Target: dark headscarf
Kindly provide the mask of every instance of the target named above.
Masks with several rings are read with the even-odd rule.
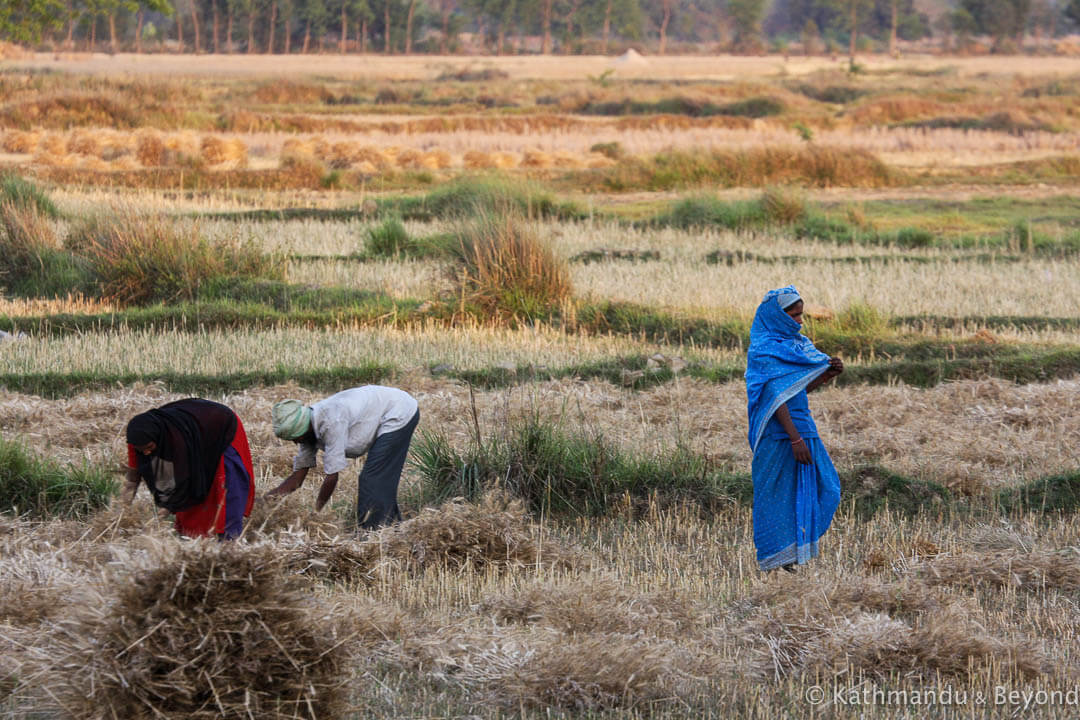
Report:
[[[133,417],[128,424],[126,431],[127,442],[134,446],[142,446],[152,441],[157,445],[150,457],[137,452],[137,471],[153,494],[156,504],[173,512],[188,509],[204,501],[209,493],[222,456],[234,439],[237,427],[237,417],[231,409],[219,403],[197,398],[190,398],[173,402]],[[170,471],[172,482],[163,482]]]

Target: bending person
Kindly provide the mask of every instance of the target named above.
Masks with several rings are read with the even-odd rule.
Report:
[[[357,520],[360,527],[369,530],[401,519],[397,498],[398,486],[413,434],[420,417],[417,400],[404,391],[388,387],[369,385],[342,391],[307,408],[295,400],[284,400],[273,405],[272,416],[274,433],[281,439],[296,442],[300,446],[293,463],[294,471],[269,495],[281,495],[293,492],[302,485],[309,469],[316,464],[317,451],[322,448],[324,477],[316,502],[316,511],[321,510],[336,488],[339,473],[347,467],[347,458],[367,456],[358,480]]]
[[[189,536],[217,535],[221,539],[233,539],[241,534],[244,518],[249,515],[254,498],[254,488],[252,462],[245,431],[237,415],[228,406],[202,399],[191,398],[173,402],[133,417],[127,425],[128,461],[127,483],[123,495],[130,504],[141,481],[147,485],[157,506],[175,514],[176,531]]]
[[[748,398],[749,442],[752,449],[753,507],[754,539],[759,567],[766,571],[781,567],[790,571],[818,554],[818,541],[829,527],[840,498],[839,477],[819,436],[809,409],[807,393],[837,376],[844,370],[841,358],[830,358],[816,349],[810,339],[801,334],[803,302],[793,285],[768,292],[756,312],[751,331],[745,378]]]

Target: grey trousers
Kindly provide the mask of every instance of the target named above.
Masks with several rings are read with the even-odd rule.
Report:
[[[401,475],[408,453],[413,433],[419,421],[420,414],[418,409],[407,425],[395,431],[378,436],[368,452],[358,480],[357,520],[360,528],[371,529],[399,521],[401,517],[397,501],[397,493]]]

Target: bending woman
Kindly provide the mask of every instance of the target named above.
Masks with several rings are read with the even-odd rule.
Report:
[[[807,393],[843,372],[842,359],[824,355],[801,333],[803,302],[793,285],[768,292],[758,308],[752,324],[746,374],[750,445],[753,451],[752,472],[754,492],[753,509],[754,540],[760,569],[766,571],[781,567],[790,571],[818,554],[818,541],[828,528],[840,500],[839,477],[821,441],[808,406]]]
[[[177,532],[189,536],[215,535],[226,540],[240,536],[244,517],[249,516],[254,498],[252,461],[244,428],[236,414],[224,405],[203,399],[191,398],[173,402],[133,417],[127,425],[128,471],[124,496],[129,504],[134,497],[141,479],[147,485],[157,506],[174,513]]]

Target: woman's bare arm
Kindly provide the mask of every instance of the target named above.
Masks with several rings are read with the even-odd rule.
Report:
[[[812,463],[812,458],[808,448],[797,429],[795,427],[786,404],[782,404],[776,411],[775,416],[789,437],[794,455],[797,462],[804,464],[808,464]]]

